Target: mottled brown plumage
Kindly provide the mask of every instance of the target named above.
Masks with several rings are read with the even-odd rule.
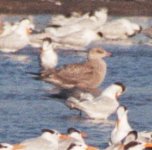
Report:
[[[102,58],[107,57],[105,56],[110,56],[111,54],[100,48],[94,48],[90,50],[88,54],[88,60],[82,63],[72,64],[65,65],[61,68],[57,69],[54,69],[54,71],[46,77],[43,77],[43,80],[51,83],[62,88],[68,89],[71,88],[90,89],[94,89],[98,87],[103,81],[105,77],[106,73],[107,66],[105,62]]]

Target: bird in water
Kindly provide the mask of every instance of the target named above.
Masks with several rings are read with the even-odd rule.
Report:
[[[125,86],[121,83],[119,82],[117,82],[109,86],[104,90],[102,92],[98,97],[92,99],[89,95],[87,99],[86,96],[82,99],[78,99],[74,97],[69,97],[66,102],[66,104],[69,108],[76,109],[77,109],[85,113],[89,118],[94,119],[106,120],[111,114],[115,112],[119,105],[119,101],[118,98],[123,94],[125,90]]]
[[[111,53],[101,48],[93,48],[89,50],[88,54],[87,59],[85,62],[72,64],[68,64],[63,66],[59,68],[55,68],[48,73],[44,76],[41,76],[41,79],[63,89],[69,89],[76,88],[85,90],[91,92],[96,92],[99,85],[103,82],[106,75],[107,69],[107,65],[103,58],[110,56],[111,56]]]

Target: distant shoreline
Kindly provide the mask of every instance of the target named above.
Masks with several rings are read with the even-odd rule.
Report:
[[[110,1],[96,0],[48,0],[5,0],[0,0],[0,13],[13,14],[44,14],[42,13],[49,14],[60,13],[67,14],[72,11],[81,11],[82,13],[94,10],[101,7],[107,7],[109,11],[109,15],[120,16],[118,15],[131,16],[152,16],[152,0],[131,0],[126,1],[122,0],[112,0]]]

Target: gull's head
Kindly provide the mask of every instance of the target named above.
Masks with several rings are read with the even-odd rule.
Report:
[[[67,132],[69,136],[76,139],[81,140],[84,138],[82,137],[87,137],[87,134],[86,133],[81,131],[74,128],[68,128]]]
[[[89,50],[88,57],[90,59],[100,59],[106,57],[110,57],[112,54],[109,52],[108,52],[105,50],[101,48],[93,48]]]
[[[42,129],[42,133],[41,137],[49,141],[50,140],[54,139],[58,139],[60,135],[60,133],[58,131],[54,130],[46,129]]]
[[[30,20],[31,19],[29,19],[25,18],[27,19],[22,19],[19,24],[19,30],[25,30],[25,31],[27,35],[31,34],[34,28],[35,28],[34,25]]]
[[[42,133],[41,137],[42,137],[47,140],[50,141],[54,140],[55,141],[57,142],[59,139],[64,140],[71,138],[68,136],[69,135],[59,133],[57,130],[43,129],[42,128]]]
[[[48,51],[52,50],[52,39],[50,38],[46,38],[44,39],[43,40],[42,46],[41,50],[44,51]]]
[[[100,19],[101,18],[102,19],[105,15],[106,19],[108,14],[108,9],[106,8],[100,8],[98,9],[94,12],[94,16]]]
[[[142,26],[139,25],[135,23],[132,23],[132,27],[133,29],[136,33],[140,33],[142,30]]]
[[[125,115],[127,115],[128,111],[127,107],[126,106],[122,106],[122,105],[118,107],[117,112],[118,120],[122,120],[120,119]]]
[[[102,93],[104,95],[112,98],[118,100],[118,99],[124,92],[126,88],[124,84],[120,82],[115,82],[115,83],[106,88]]]

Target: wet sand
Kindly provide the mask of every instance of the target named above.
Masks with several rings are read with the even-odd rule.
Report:
[[[132,15],[141,16],[151,16],[152,14],[152,1],[150,0],[25,0],[0,0],[0,14],[4,13],[15,14],[19,13],[22,14],[37,14],[48,13],[46,14],[54,13],[58,13],[69,14],[69,12],[74,11],[79,11],[83,13],[88,11],[92,11],[100,7],[107,7],[109,10],[109,14],[118,16],[116,15],[134,16]]]

